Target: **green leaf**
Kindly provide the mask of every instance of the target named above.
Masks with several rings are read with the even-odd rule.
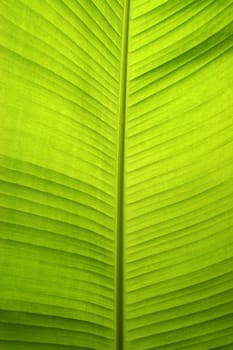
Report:
[[[95,349],[140,350],[144,349],[175,350],[233,349],[233,202],[232,198],[233,166],[232,82],[233,0],[159,0],[155,1],[137,0],[0,0],[0,67],[1,85],[0,206],[1,210],[0,233],[0,348],[4,350],[50,350]]]

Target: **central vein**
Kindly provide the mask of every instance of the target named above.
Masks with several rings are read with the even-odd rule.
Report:
[[[118,195],[117,222],[117,232],[116,271],[117,280],[116,281],[116,350],[123,350],[124,344],[124,193],[125,171],[125,135],[126,113],[127,79],[128,54],[129,18],[130,0],[125,0],[124,5],[124,10],[122,34],[121,62],[120,81],[120,117],[118,145],[118,187],[117,191]]]

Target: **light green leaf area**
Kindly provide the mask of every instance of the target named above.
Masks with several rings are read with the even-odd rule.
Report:
[[[0,152],[0,350],[153,350],[233,350],[233,77],[233,0],[0,0],[0,123],[1,127]]]

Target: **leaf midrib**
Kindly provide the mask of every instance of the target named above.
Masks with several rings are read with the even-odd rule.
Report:
[[[116,350],[123,350],[124,346],[124,195],[125,173],[125,140],[127,97],[127,82],[128,60],[129,22],[130,0],[125,0],[124,5],[124,12],[122,32],[121,62],[120,73],[120,89],[119,112],[119,124],[118,147],[118,161],[117,184],[117,221],[116,250],[116,330],[115,334],[116,338]]]

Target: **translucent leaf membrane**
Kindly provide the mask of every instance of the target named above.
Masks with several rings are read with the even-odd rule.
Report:
[[[38,0],[29,1],[25,0],[0,0],[1,20],[0,38],[1,94],[1,146],[0,177],[1,186],[0,273],[0,348],[4,350],[33,349],[113,349],[115,341],[115,248],[116,205],[118,117],[122,19],[123,7],[121,2]]]
[[[198,349],[231,349],[233,345],[233,291],[232,273],[233,265],[233,203],[232,199],[233,171],[232,161],[233,151],[232,87],[233,73],[232,63],[233,29],[232,23],[233,1],[168,1],[150,2],[136,0],[131,2],[128,67],[128,95],[126,131],[125,234],[125,349],[191,350]]]

